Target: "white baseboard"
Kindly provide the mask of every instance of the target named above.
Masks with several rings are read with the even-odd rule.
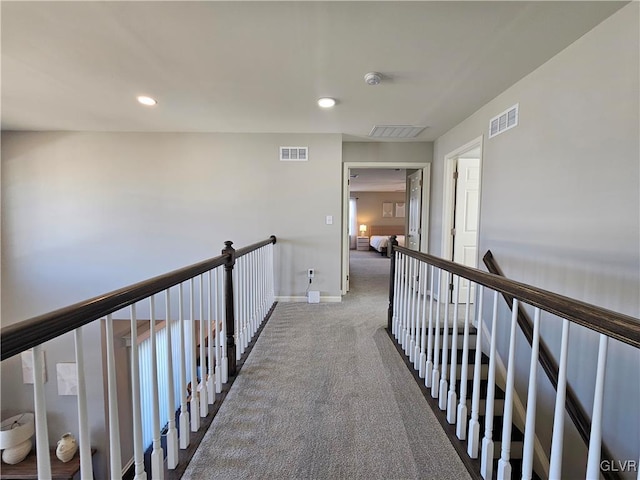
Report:
[[[294,303],[296,302],[307,303],[307,296],[276,296],[276,301],[286,303],[290,302]],[[340,303],[342,300],[342,296],[320,296],[320,303]]]

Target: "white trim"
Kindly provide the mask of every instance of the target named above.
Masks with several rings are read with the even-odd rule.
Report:
[[[480,167],[479,195],[480,199],[478,205],[478,235],[480,230],[481,216],[482,175],[483,153],[483,134],[473,140],[450,152],[444,156],[443,198],[442,225],[441,258],[452,261],[453,255],[453,251],[451,239],[451,231],[453,227],[453,216],[455,201],[455,191],[452,180],[457,164],[457,159],[469,151],[479,147],[480,149],[480,159],[479,163]],[[442,281],[440,292],[449,292],[448,287],[444,281]]]
[[[343,162],[343,195],[342,202],[343,210],[342,233],[342,255],[341,278],[341,285],[342,295],[346,294],[348,290],[348,277],[349,249],[348,220],[349,212],[349,170],[353,168],[412,169],[423,169],[422,225],[421,243],[420,250],[428,253],[429,221],[430,185],[430,180],[431,162]]]
[[[307,296],[276,296],[275,298],[277,302],[292,303],[307,303]],[[342,296],[320,296],[320,303],[338,303],[342,302]]]

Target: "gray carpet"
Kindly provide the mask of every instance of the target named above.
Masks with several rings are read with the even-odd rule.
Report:
[[[351,252],[351,291],[340,304],[279,303],[182,478],[191,479],[469,479],[468,474],[385,331],[388,296],[388,259],[372,252]]]

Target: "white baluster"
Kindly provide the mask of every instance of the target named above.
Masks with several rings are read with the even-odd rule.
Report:
[[[245,341],[244,336],[245,335],[243,309],[243,279],[244,281],[243,271],[244,257],[240,257],[236,263],[234,273],[235,282],[234,299],[236,303],[234,310],[236,318],[236,345],[237,361],[240,359],[244,350],[244,345]]]
[[[221,383],[226,384],[228,380],[228,369],[227,336],[226,311],[226,302],[227,300],[225,294],[225,276],[224,267],[220,267],[221,282],[220,284],[222,301],[221,306],[223,313],[221,317],[222,325],[220,341],[221,347]]]
[[[439,268],[438,279],[438,299],[436,304],[435,329],[435,341],[433,354],[434,360],[432,374],[431,394],[433,398],[438,398],[438,391],[440,374],[439,370],[440,354],[440,306],[442,302],[441,288],[442,278],[442,270]]]
[[[110,478],[120,478],[122,471],[120,436],[118,405],[114,341],[112,314],[108,314],[105,320],[106,340],[107,374],[108,406],[108,430],[109,446]],[[132,342],[136,339],[132,338]]]
[[[165,299],[166,337],[167,359],[166,371],[168,423],[166,436],[167,460],[167,468],[171,470],[175,469],[178,463],[178,434],[175,423],[176,410],[175,405],[173,367],[173,354],[171,328],[170,288],[165,291]]]
[[[403,318],[404,316],[404,336],[402,344],[403,350],[407,355],[410,343],[409,341],[410,331],[410,308],[409,301],[411,286],[411,276],[412,258],[407,257],[406,261],[405,280],[404,309]]]
[[[199,382],[197,376],[197,341],[198,331],[195,316],[195,279],[191,277],[190,284],[190,306],[191,328],[190,348],[191,364],[191,398],[189,403],[191,428],[191,432],[197,432],[200,427],[200,409],[198,389]]]
[[[403,259],[402,283],[401,302],[400,320],[402,327],[399,341],[404,351],[405,342],[407,331],[406,318],[407,320],[406,309],[407,304],[406,297],[408,282],[407,276],[408,272],[408,265],[409,257],[405,255]]]
[[[600,475],[602,428],[602,422],[604,391],[605,375],[608,345],[608,337],[602,333],[600,336],[597,367],[596,374],[596,380],[594,392],[594,398],[590,436],[587,465],[586,480],[599,480]]]
[[[401,345],[404,337],[402,328],[403,326],[403,311],[404,305],[403,301],[404,287],[404,255],[400,254],[398,263],[396,264],[399,269],[399,277],[398,281],[399,287],[399,293],[395,300],[397,312],[396,340]]]
[[[132,397],[132,416],[134,444],[134,480],[146,480],[147,476],[145,471],[144,460],[144,448],[142,444],[142,423],[141,414],[140,391],[139,358],[138,352],[136,308],[135,304],[130,306],[130,310],[131,348],[131,375]]]
[[[483,306],[483,285],[478,285],[478,303],[476,329],[477,327],[474,365],[473,386],[472,395],[471,418],[469,423],[468,444],[468,448],[467,452],[470,458],[478,458],[479,436],[480,429],[479,420],[480,396],[480,384],[481,362],[482,355],[481,346],[481,342],[483,325],[483,316],[482,312]]]
[[[493,454],[494,450],[493,433],[494,406],[495,392],[495,385],[496,341],[498,292],[494,290],[492,325],[490,347],[490,353],[487,392],[485,418],[485,433],[482,444],[481,470],[481,474],[485,480],[491,479],[493,471]]]
[[[249,321],[248,302],[248,258],[245,256],[242,263],[242,270],[240,295],[242,307],[241,306],[242,314],[241,318],[243,325],[243,340],[242,353],[244,353],[248,344],[249,330],[248,325]]]
[[[259,290],[258,277],[259,273],[257,259],[258,251],[256,251],[251,253],[251,286],[250,290],[251,302],[251,323],[252,327],[251,334],[251,339],[256,334],[259,323],[258,320],[259,313],[258,309],[259,301],[258,296]]]
[[[180,355],[180,404],[179,427],[179,445],[180,449],[185,449],[190,445],[189,422],[189,413],[187,407],[187,400],[186,387],[187,383],[185,346],[186,344],[184,318],[184,309],[183,284],[181,283],[178,290],[179,298],[179,318],[180,326],[179,333]]]
[[[248,254],[245,261],[244,292],[245,312],[244,317],[246,334],[245,332],[245,343],[243,351],[244,352],[248,346],[249,343],[252,336],[251,333],[251,290],[250,286],[251,284],[250,280],[251,270],[251,261],[250,254]]]
[[[150,305],[150,325],[151,369],[152,402],[153,434],[153,446],[151,456],[151,468],[152,480],[156,479],[161,480],[164,478],[164,453],[161,444],[161,438],[159,418],[159,400],[158,383],[157,360],[156,332],[155,307],[154,295],[149,297]]]
[[[425,367],[425,387],[430,388],[432,384],[433,358],[433,314],[434,288],[434,277],[435,267],[431,265],[430,287],[431,289],[429,296],[429,312],[428,325],[427,348],[427,355]]]
[[[421,335],[420,310],[420,289],[421,283],[427,283],[421,276],[421,262],[415,259],[416,267],[416,281],[414,284],[415,293],[414,297],[415,311],[415,343],[413,355],[414,368],[419,371],[420,339]]]
[[[513,301],[508,358],[507,375],[505,393],[505,402],[503,416],[503,423],[501,449],[501,457],[498,463],[497,474],[498,480],[511,479],[510,451],[511,445],[512,419],[515,372],[515,352],[516,330],[519,302],[516,298]]]
[[[447,400],[447,420],[449,424],[454,424],[456,421],[456,411],[457,397],[455,388],[457,379],[457,349],[458,327],[458,310],[459,304],[457,293],[454,300],[454,311],[452,323],[453,333],[452,332],[451,353],[450,371],[449,380],[449,390]],[[455,284],[456,286],[455,291],[459,293],[460,280],[460,276],[456,276]]]
[[[426,326],[427,290],[427,280],[428,264],[421,262],[422,270],[420,277],[422,279],[422,298],[421,321],[421,337],[420,346],[419,367],[418,369],[420,378],[425,378],[426,364],[426,333],[427,335]]]
[[[206,380],[207,376],[206,347],[206,323],[204,311],[205,296],[204,281],[202,273],[199,277],[199,289],[200,293],[199,300],[200,337],[200,345],[199,349],[200,355],[200,381],[198,385],[198,389],[200,412],[200,417],[203,418],[208,415],[207,390],[207,385]]]
[[[238,262],[236,262],[235,271],[232,282],[233,282],[234,296],[234,329],[235,335],[234,335],[236,347],[236,363],[241,359],[241,353],[242,337],[241,330],[240,295],[239,287],[240,283],[239,279],[240,273],[238,266]]]
[[[88,423],[87,408],[86,385],[84,371],[84,357],[83,348],[82,327],[74,330],[75,349],[76,353],[77,397],[78,416],[79,426],[79,447],[81,475],[82,479],[93,479],[92,459]]]
[[[222,378],[221,359],[222,355],[221,348],[221,338],[222,332],[220,327],[221,323],[221,319],[223,319],[222,296],[222,279],[221,275],[222,271],[220,267],[215,270],[215,280],[216,306],[215,333],[215,369],[214,373],[215,381],[215,389],[216,393],[221,393],[222,389]]]
[[[526,417],[522,467],[522,480],[529,480],[532,478],[533,466],[535,431],[536,403],[537,401],[537,370],[539,350],[540,309],[535,307],[534,316],[534,324],[532,342],[528,389],[528,393]]]
[[[399,264],[399,253],[397,252],[393,255],[395,255],[395,266],[393,274],[394,276],[394,286],[393,299],[394,297],[392,316],[392,334],[397,340],[397,322],[398,318],[399,288],[399,273],[400,269]]]
[[[410,362],[414,362],[415,357],[416,339],[416,317],[415,313],[416,301],[416,270],[417,262],[413,257],[411,260],[410,290],[409,319],[409,337],[408,354]]]
[[[569,320],[564,319],[562,325],[562,331],[560,357],[554,414],[554,418],[550,462],[549,479],[561,478],[563,446],[564,440],[564,424],[566,393],[566,378],[568,358]]]
[[[43,367],[44,359],[44,355],[40,344],[32,348],[33,363],[34,397],[35,420],[36,436],[36,449],[38,478],[45,480],[51,478],[51,467],[48,438],[48,428],[46,416],[46,405],[44,385],[44,371]]]
[[[210,405],[214,404],[216,396],[215,388],[214,369],[213,365],[214,361],[213,331],[215,321],[213,313],[214,309],[212,289],[213,288],[212,275],[211,269],[207,273],[208,283],[208,287],[207,291],[208,295],[208,313],[207,348],[207,353],[208,369],[207,384],[208,402]]]
[[[449,320],[449,308],[450,302],[449,297],[450,293],[449,286],[451,283],[451,272],[446,272],[446,282],[447,288],[445,304],[442,352],[442,364],[438,398],[439,398],[439,406],[440,410],[445,410],[447,406],[447,394],[448,386],[447,377],[448,355]]]
[[[470,312],[471,294],[471,281],[468,281],[467,295],[466,300],[464,323],[463,344],[463,350],[461,362],[460,396],[457,413],[456,432],[457,438],[461,440],[466,440],[467,420],[467,407],[466,402],[468,375],[469,336],[470,322],[469,316]]]
[[[265,246],[265,248],[260,249],[259,260],[259,266],[260,308],[260,317],[259,315],[260,325],[261,325],[265,318],[268,311],[267,298],[267,272],[266,255],[268,250]]]

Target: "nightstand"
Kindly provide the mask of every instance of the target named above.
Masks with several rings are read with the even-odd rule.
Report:
[[[369,249],[369,237],[367,236],[358,236],[357,239],[357,250],[360,251],[368,251]]]

